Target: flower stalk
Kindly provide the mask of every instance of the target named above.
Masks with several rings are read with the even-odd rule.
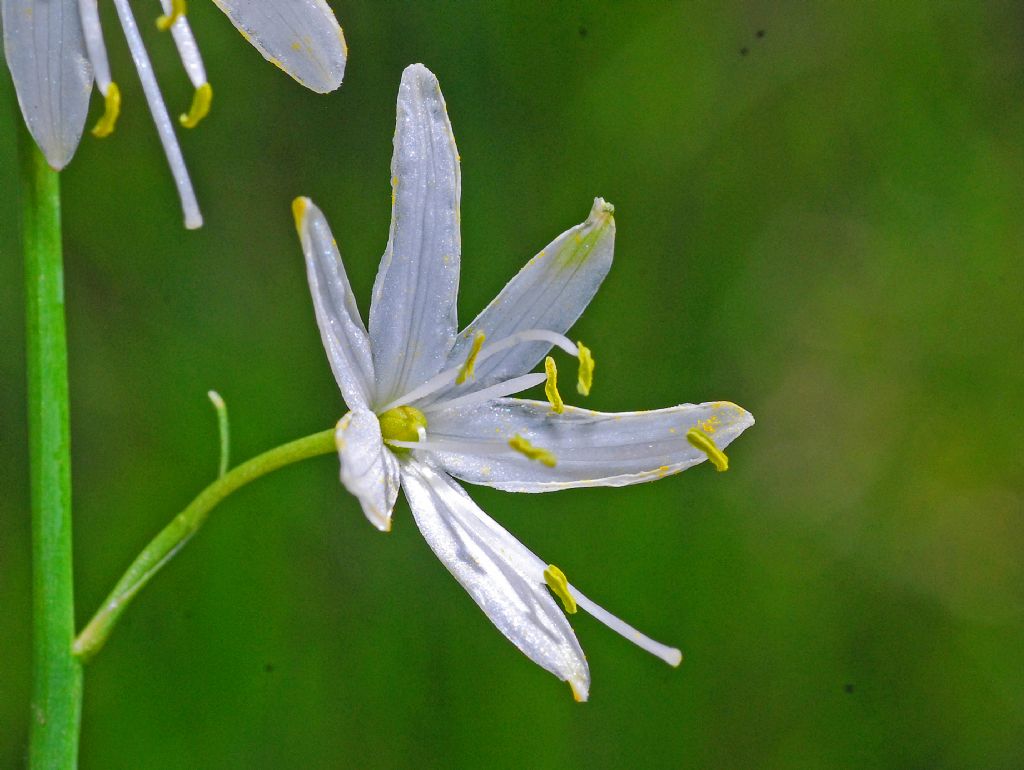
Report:
[[[24,127],[20,127],[18,146],[20,165],[22,224],[26,295],[26,342],[32,538],[33,631],[32,652],[32,690],[29,759],[31,768],[70,768],[76,766],[82,691],[82,670],[71,649],[74,633],[68,383],[64,303],[59,180]]]
[[[208,486],[157,535],[136,558],[83,630],[73,642],[73,654],[81,662],[87,662],[102,648],[117,621],[133,598],[152,578],[188,541],[201,527],[214,507],[227,496],[252,481],[284,466],[309,458],[337,452],[334,429],[329,429],[276,447],[251,459],[222,475]]]

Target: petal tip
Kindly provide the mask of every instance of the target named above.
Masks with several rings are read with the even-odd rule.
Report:
[[[301,232],[306,213],[311,204],[309,197],[300,196],[293,199],[291,206],[294,220],[297,231]]]
[[[408,66],[403,70],[401,81],[403,85],[414,86],[423,89],[429,87],[437,88],[439,87],[436,75],[424,65],[420,63],[416,63]]]
[[[587,684],[588,683],[569,680],[569,683],[575,702],[580,703],[586,702],[589,697],[589,690]]]

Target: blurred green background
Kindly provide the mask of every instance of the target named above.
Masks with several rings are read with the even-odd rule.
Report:
[[[103,3],[107,42],[126,101],[116,135],[102,142],[87,136],[63,178],[71,371],[77,612],[84,623],[139,548],[216,473],[217,435],[206,389],[218,388],[231,408],[235,459],[332,425],[344,411],[315,326],[288,203],[298,193],[313,196],[330,218],[363,312],[387,235],[394,104],[402,67],[421,60],[440,77],[463,160],[463,278],[459,317],[467,322],[535,251],[586,215],[595,194],[617,205],[616,265],[575,333],[594,347],[599,379],[587,406],[614,411],[729,398],[752,410],[759,423],[732,447],[728,475],[703,466],[651,486],[530,496],[471,490],[484,509],[608,608],[686,653],[674,671],[581,614],[572,619],[593,670],[592,702],[577,706],[567,687],[528,661],[498,634],[423,543],[402,502],[389,537],[374,531],[338,483],[336,459],[320,457],[258,481],[219,507],[203,531],[137,600],[86,675],[81,759],[84,768],[557,767],[1020,767],[1024,762],[1023,302],[1024,16],[1019,3],[581,2],[335,2],[351,51],[344,87],[327,97],[305,92],[250,48],[211,3],[192,2],[190,13],[216,93],[212,115],[182,140],[208,225],[188,233],[115,17]],[[26,746],[30,608],[23,330],[13,127],[0,132],[0,726],[0,767],[18,767]],[[152,28],[157,4],[136,4],[172,114],[192,97],[169,40]],[[2,77],[0,103],[12,104],[11,83]]]

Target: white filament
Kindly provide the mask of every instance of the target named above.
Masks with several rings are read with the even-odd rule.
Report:
[[[167,110],[135,20],[127,0],[113,0],[156,127],[167,158],[182,205],[186,228],[193,229],[200,227],[203,221],[188,172]]]
[[[558,347],[574,357],[579,355],[578,347],[563,335],[551,331],[539,329],[532,329],[515,333],[493,344],[489,344],[485,341],[476,358],[475,366],[494,355],[521,343],[542,341]],[[462,371],[464,363],[441,372],[406,394],[396,399],[380,409],[379,413],[420,400],[454,383]],[[445,408],[450,407],[452,402],[446,402]],[[545,378],[541,375],[541,382]]]
[[[78,5],[88,57],[92,66],[97,87],[105,97],[111,81],[109,66],[98,10],[97,0],[79,0]]]
[[[514,451],[506,444],[466,441],[456,441],[444,439],[427,439],[416,441],[406,441],[395,439],[384,439],[387,445],[398,448],[478,456],[487,455],[491,456],[507,454]]]
[[[207,82],[207,78],[204,67],[195,38],[186,18],[183,14],[171,25],[170,29],[185,70],[194,87],[198,88]],[[160,0],[164,15],[171,16],[173,12],[171,0]]]
[[[446,401],[436,403],[424,408],[427,413],[456,408],[471,406],[518,393],[529,388],[542,383],[547,379],[546,375],[541,373],[532,373],[504,381],[472,393]]]
[[[570,584],[569,590],[579,606],[602,623],[628,640],[674,667],[679,665],[682,660],[682,653],[676,648],[670,647],[654,640],[639,631],[590,600]]]

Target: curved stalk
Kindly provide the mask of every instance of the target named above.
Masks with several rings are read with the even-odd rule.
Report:
[[[137,557],[74,642],[73,653],[82,662],[86,662],[100,650],[120,616],[134,597],[200,528],[213,508],[223,499],[244,485],[283,466],[312,457],[335,452],[336,448],[333,428],[279,446],[245,462],[220,477],[207,487],[154,538]]]

